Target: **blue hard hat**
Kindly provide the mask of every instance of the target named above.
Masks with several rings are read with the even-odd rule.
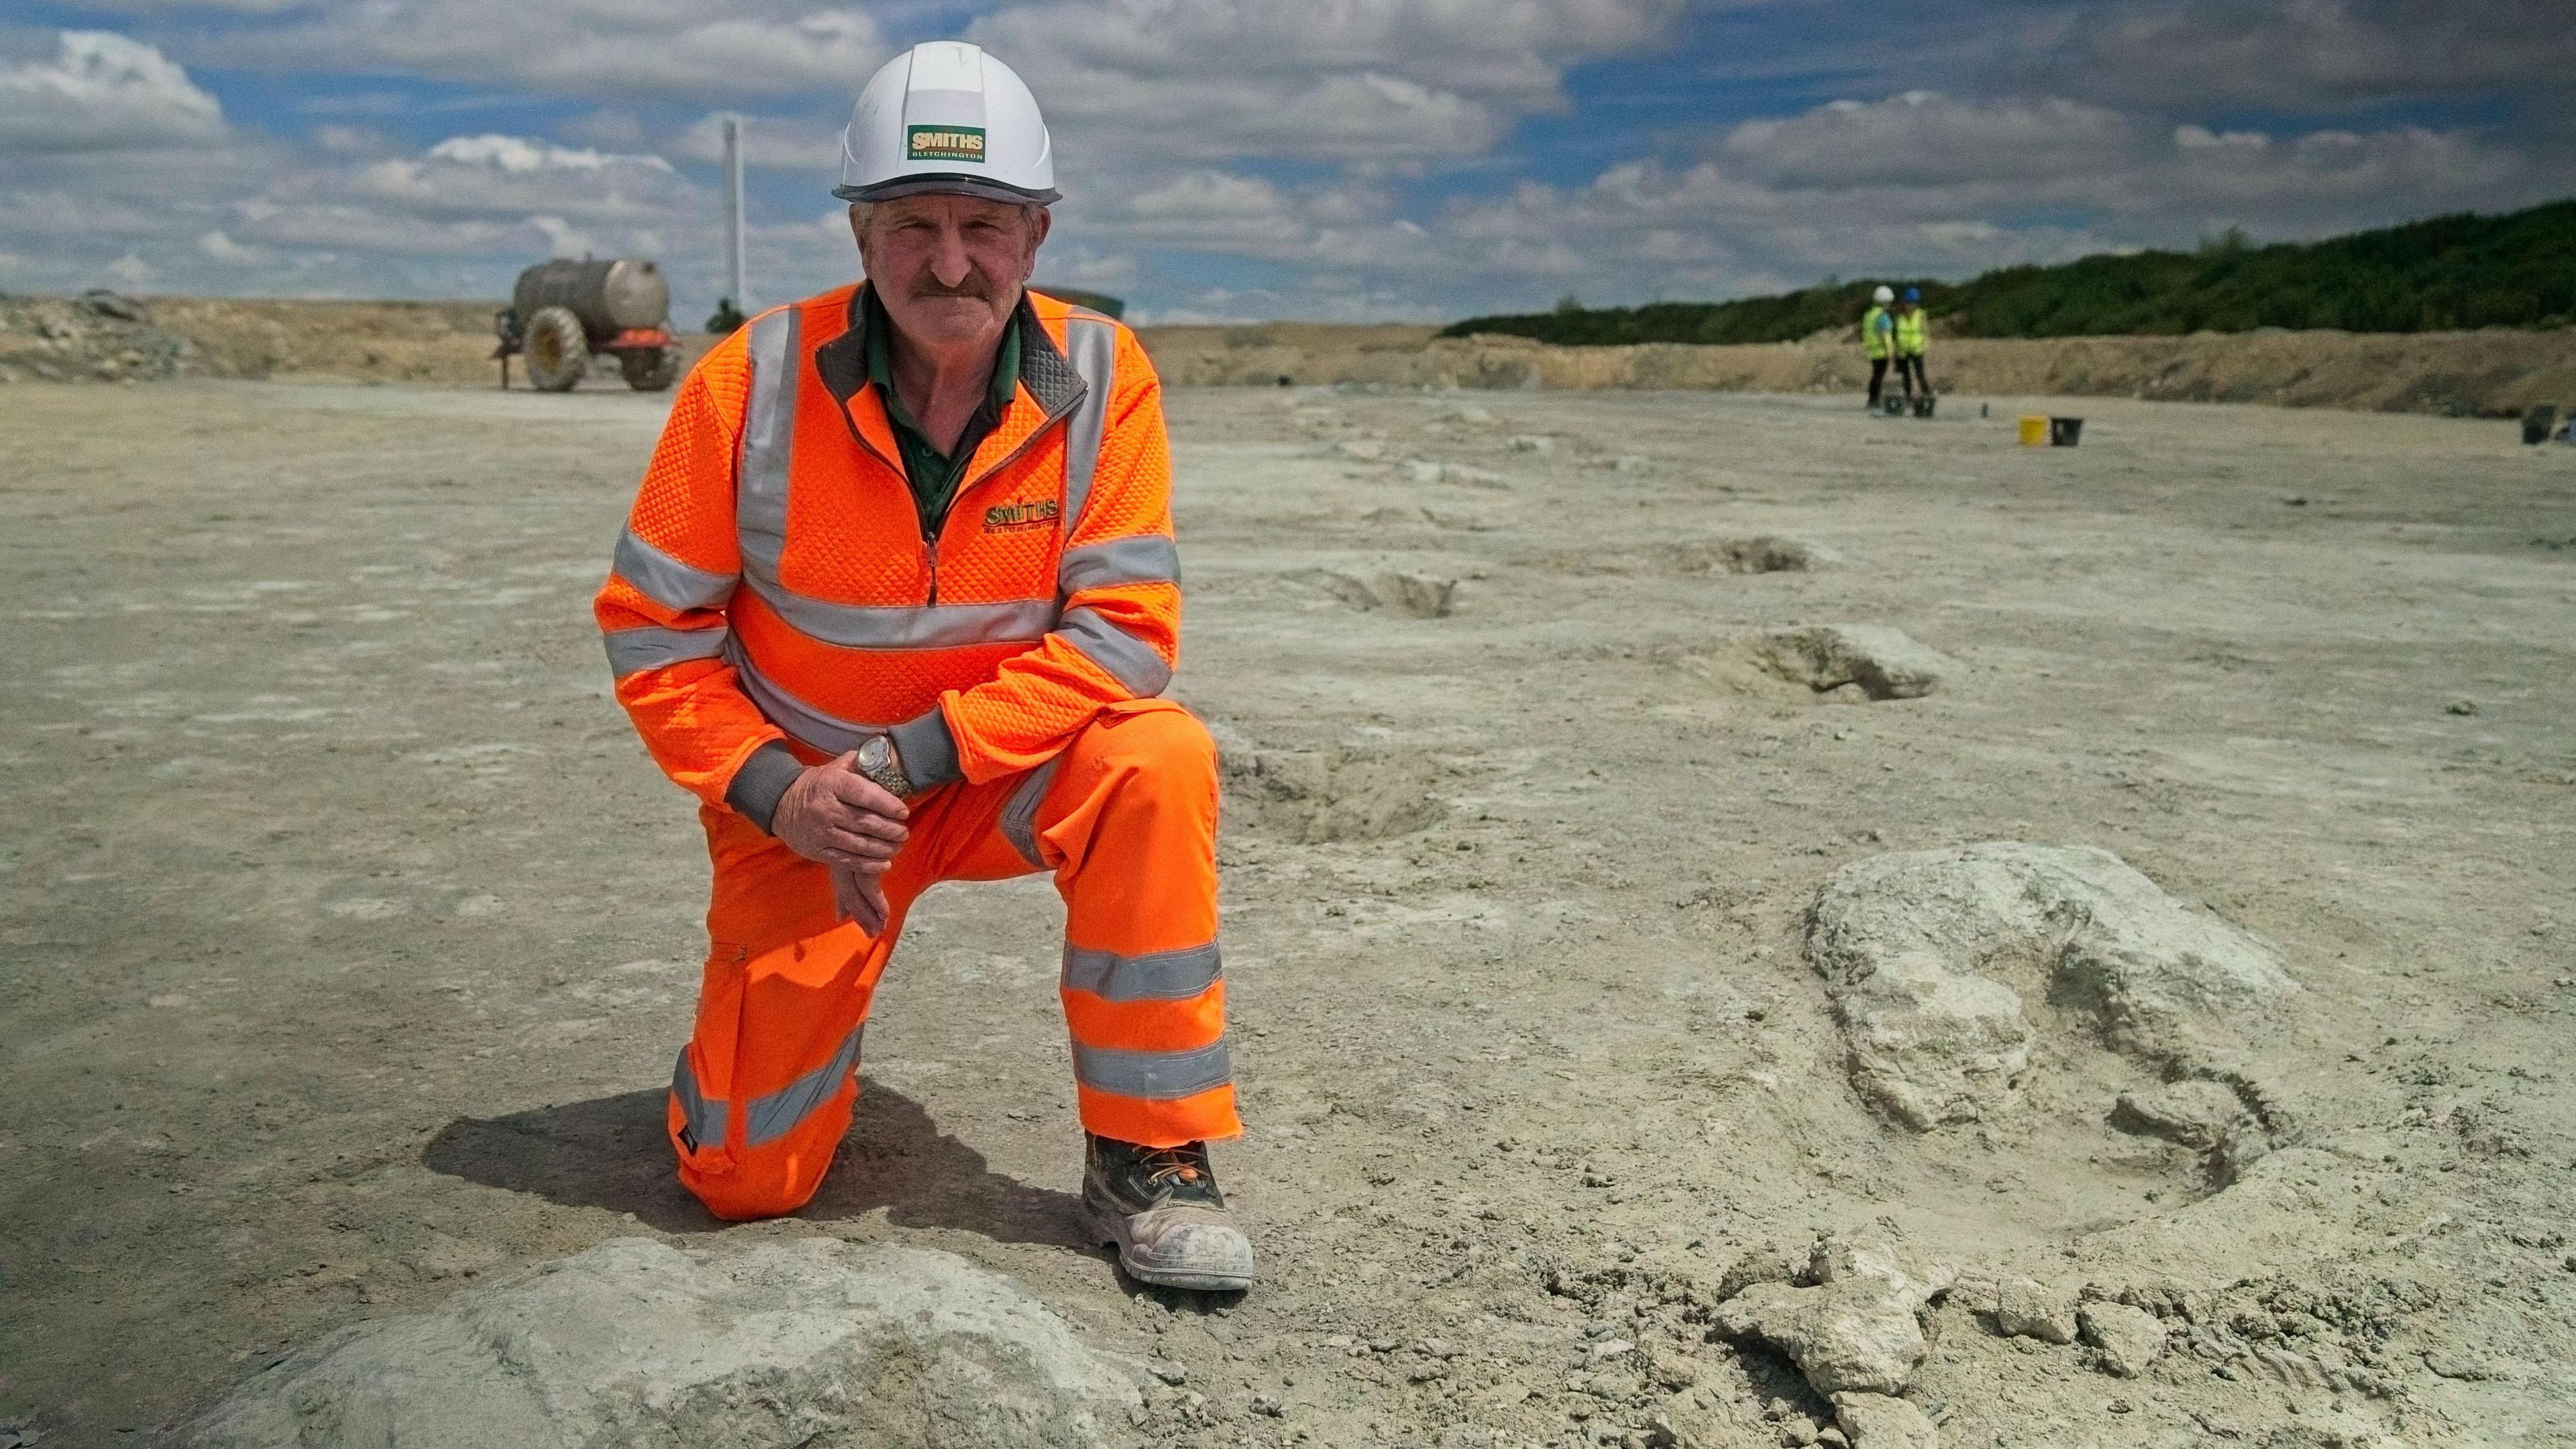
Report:
[[[1902,292],[1902,299],[1907,302],[1921,302],[1921,293],[1919,288],[1909,287]]]

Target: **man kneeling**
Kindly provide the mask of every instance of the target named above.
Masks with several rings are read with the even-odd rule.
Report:
[[[1180,607],[1159,381],[1135,337],[1117,322],[1025,289],[1058,195],[1036,100],[1012,71],[971,45],[937,42],[890,62],[861,95],[846,138],[842,187],[867,281],[762,314],[716,348],[682,384],[595,607],[621,700],[661,768],[698,798],[715,877],[696,1030],[676,1069],[667,1117],[683,1183],[722,1218],[793,1213],[814,1195],[852,1118],[864,1021],[910,904],[930,884],[1052,871],[1068,910],[1061,987],[1086,1133],[1085,1213],[1135,1277],[1169,1286],[1239,1290],[1252,1280],[1252,1253],[1216,1186],[1204,1143],[1240,1132],[1226,1044],[1216,913],[1214,747],[1200,723],[1162,693],[1176,661]]]

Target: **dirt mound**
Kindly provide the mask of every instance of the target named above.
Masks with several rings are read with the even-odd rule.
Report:
[[[1355,751],[1336,746],[1318,750],[1224,750],[1220,761],[1229,820],[1304,843],[1372,840],[1413,833],[1439,821],[1447,809],[1430,785],[1442,772],[1437,760],[1419,753]]]
[[[2506,417],[2520,415],[2533,404],[2576,400],[2576,330],[2377,334],[2266,329],[2246,334],[2038,339],[1937,339],[1929,357],[1937,392],[1990,397],[2103,396]],[[1279,326],[1146,328],[1142,334],[1168,384],[1356,384],[1410,387],[1625,389],[1861,393],[1868,367],[1858,348],[1837,339],[1745,346],[1652,345],[1569,348],[1498,335],[1433,340],[1430,328]]]
[[[1747,692],[1776,693],[1784,686],[1794,695],[1837,704],[1921,698],[1932,693],[1957,669],[1955,663],[1895,628],[1871,625],[1820,625],[1750,631],[1734,636],[1715,652],[1697,659],[1717,684]]]
[[[114,381],[201,377],[249,379],[336,379],[478,386],[498,384],[492,320],[499,303],[241,300],[184,298],[107,298],[92,293],[87,299],[0,298],[0,380]],[[717,339],[683,335],[684,361],[693,361]],[[601,381],[623,387],[610,366]]]
[[[1340,571],[1318,570],[1311,576],[1329,595],[1355,608],[1372,611],[1386,609],[1415,618],[1445,618],[1454,612],[1460,579],[1439,578],[1412,572],[1389,570],[1365,578]]]
[[[1768,536],[1684,542],[1666,546],[1659,556],[1670,571],[1685,574],[1803,572],[1815,570],[1825,553],[1815,546],[1796,539]]]
[[[0,382],[24,377],[46,381],[141,381],[207,373],[209,360],[193,340],[156,323],[148,306],[112,293],[94,292],[80,299],[0,298]]]

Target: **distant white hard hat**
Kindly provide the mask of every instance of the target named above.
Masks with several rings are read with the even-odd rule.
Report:
[[[1873,300],[1877,303],[1882,305],[1894,302],[1897,296],[1893,289],[1886,285],[1879,285],[1873,293]]]
[[[925,192],[962,194],[1009,202],[1051,204],[1061,198],[1054,185],[1050,137],[1034,96],[1016,73],[975,45],[959,42],[925,42],[882,66],[860,94],[844,136],[842,182],[832,194],[845,200],[875,202]]]

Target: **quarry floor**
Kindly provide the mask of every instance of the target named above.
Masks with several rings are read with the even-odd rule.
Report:
[[[659,1105],[696,986],[705,867],[694,821],[612,704],[587,608],[666,401],[603,388],[559,397],[418,388],[195,382],[6,390],[0,442],[0,1424],[65,1447],[137,1444],[317,1334],[624,1233],[704,1245],[816,1233],[944,1247],[1014,1276],[1108,1345],[1182,1366],[1140,1442],[1362,1445],[1647,1442],[1639,1404],[1572,1388],[1591,1341],[1630,1338],[1685,1366],[1667,1406],[1702,1444],[1779,1444],[1766,1403],[1829,1419],[1781,1360],[1705,1339],[1677,1292],[1759,1244],[1882,1221],[1965,1269],[2106,1294],[2220,1294],[2280,1355],[2230,1377],[2179,1351],[2138,1380],[2106,1377],[2085,1349],[2003,1339],[1954,1299],[1912,1391],[1951,1445],[2576,1444],[2576,466],[2576,448],[2521,448],[2509,423],[2088,400],[2078,449],[2016,448],[2013,400],[1949,400],[1930,422],[1866,417],[1855,401],[1739,395],[1184,390],[1171,398],[1189,618],[1178,693],[1217,728],[1230,759],[1295,760],[1319,786],[1284,803],[1237,779],[1223,845],[1227,968],[1249,1136],[1217,1151],[1265,1273],[1239,1301],[1138,1290],[1073,1232],[1079,1144],[1054,984],[1059,908],[1043,878],[933,893],[878,997],[857,1127],[822,1197],[798,1220],[727,1228],[669,1178]],[[1875,853],[2000,839],[2106,846],[2187,900],[2269,936],[2306,990],[2266,1063],[2300,1134],[2221,1192],[2183,1154],[2104,1125],[2123,1062],[2064,1043],[2020,1116],[1918,1136],[1856,1099],[1820,981],[1801,955],[1803,909],[1837,868]],[[1930,698],[1847,704],[1707,665],[1735,630],[1806,623],[1893,624],[1959,665]],[[1386,571],[1461,581],[1447,617],[1360,606]],[[1813,568],[1726,573],[1719,543],[1801,540]],[[2372,1387],[2335,1387],[2327,1347]]]

